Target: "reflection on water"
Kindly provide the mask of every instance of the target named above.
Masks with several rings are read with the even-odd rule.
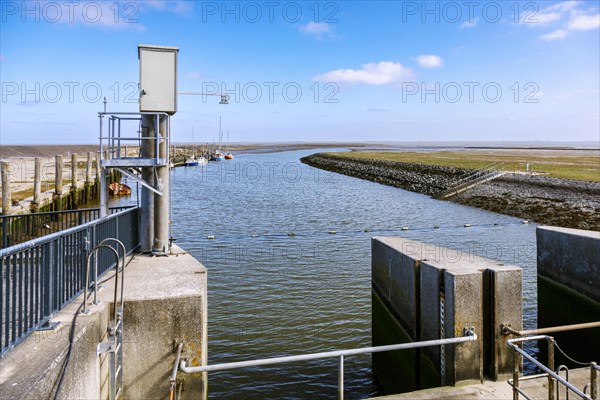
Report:
[[[238,155],[234,160],[197,167],[179,168],[173,171],[173,235],[181,247],[190,252],[208,268],[209,306],[209,364],[366,346],[371,345],[371,315],[370,238],[379,235],[394,235],[457,249],[523,267],[525,328],[535,327],[535,226],[522,224],[517,219],[432,199],[422,195],[312,168],[298,161],[315,150],[279,153]],[[209,375],[209,392],[212,399],[301,399],[334,398],[337,394],[337,360],[333,359],[215,373]],[[361,399],[378,392],[371,371],[371,356],[364,355],[346,358],[346,399]]]

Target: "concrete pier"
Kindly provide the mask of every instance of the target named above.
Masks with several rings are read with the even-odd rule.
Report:
[[[400,238],[377,237],[372,239],[373,327],[373,345],[381,345],[461,336],[465,328],[474,329],[480,339],[476,342],[452,346],[425,348],[419,351],[373,355],[374,369],[386,392],[404,392],[474,380],[481,381],[486,377],[495,380],[508,376],[512,370],[512,355],[501,333],[501,324],[507,324],[519,330],[522,324],[522,272],[520,268],[457,251]]]
[[[124,397],[130,399],[163,399],[169,397],[169,377],[175,361],[174,344],[181,339],[186,342],[184,355],[192,365],[201,365],[207,362],[207,276],[205,267],[178,247],[173,246],[174,254],[167,258],[136,255],[128,260],[124,276],[125,285],[123,330],[124,340]],[[0,376],[0,391],[3,399],[48,398],[56,381],[68,351],[69,333],[75,313],[83,301],[80,296],[54,315],[51,321],[60,324],[54,330],[35,332],[5,355],[1,361]],[[97,356],[97,345],[105,340],[113,303],[114,283],[110,272],[100,280],[107,280],[99,293],[100,305],[91,305],[92,297],[88,298],[89,314],[78,314],[75,326],[73,346],[60,397],[84,399],[107,398],[108,369],[106,356]],[[181,374],[177,378],[186,385],[181,398],[206,398],[206,377]]]

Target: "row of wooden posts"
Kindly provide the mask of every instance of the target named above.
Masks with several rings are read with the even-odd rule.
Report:
[[[11,213],[12,203],[10,161],[1,161],[0,164],[2,187],[2,214],[7,215]],[[100,174],[99,153],[96,153],[96,159],[94,164],[94,152],[88,152],[86,165],[85,180],[83,188],[87,189],[85,194],[86,200],[89,200],[89,195],[91,188],[97,184]],[[36,157],[34,163],[33,199],[31,203],[31,211],[36,211],[42,204],[42,159]],[[61,198],[63,197],[63,172],[64,164],[62,155],[55,155],[55,183],[54,194],[52,200],[57,206],[57,210],[62,208]],[[77,154],[72,153],[71,156],[71,181],[69,194],[73,197],[72,202],[73,206],[77,204],[77,191],[82,188],[78,184],[78,167],[77,163],[78,159]],[[93,169],[95,169],[95,177],[93,177]]]

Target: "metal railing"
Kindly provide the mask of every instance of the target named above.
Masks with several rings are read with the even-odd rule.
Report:
[[[557,399],[558,387],[554,386],[557,382],[563,385],[566,389],[568,398],[569,391],[586,400],[595,400],[598,398],[597,387],[597,377],[598,365],[594,362],[590,362],[590,379],[591,395],[589,396],[585,393],[586,389],[582,390],[568,382],[568,374],[566,379],[561,377],[559,374],[562,365],[556,373],[554,370],[554,355],[555,341],[553,337],[545,335],[538,335],[511,339],[507,341],[508,346],[514,350],[513,359],[513,378],[507,381],[513,389],[513,400],[519,400],[519,394],[528,400],[534,399],[519,387],[519,381],[535,378],[548,377],[548,399],[553,400]],[[539,340],[547,340],[548,348],[548,364],[547,366],[537,360],[519,347],[519,344],[528,341],[537,341]],[[520,378],[519,376],[522,357],[526,358],[544,372],[544,374]]]
[[[313,360],[322,359],[335,358],[339,358],[338,371],[338,400],[344,400],[344,357],[348,356],[419,348],[476,341],[478,338],[473,330],[465,328],[462,337],[450,338],[417,342],[353,349],[332,351],[298,355],[243,361],[192,367],[187,366],[187,358],[181,358],[181,353],[183,346],[181,342],[177,347],[176,364],[170,377],[171,399],[176,388],[177,376],[177,364],[180,371],[189,374],[205,372],[212,372],[243,368]]]
[[[98,219],[100,215],[99,208],[85,209],[34,213],[28,214],[6,215],[0,216],[0,248],[5,248],[76,226]],[[133,207],[132,206],[110,208],[110,213],[113,214]]]
[[[450,184],[448,188],[439,194],[438,197],[443,199],[459,193],[480,183],[484,183],[488,181],[504,175],[502,169],[504,165],[503,163],[492,163],[478,170],[467,172]]]
[[[88,254],[91,249],[107,238],[115,238],[124,243],[128,255],[139,246],[138,221],[139,217],[138,208],[131,208],[103,218],[72,228],[0,250],[0,263],[2,274],[0,297],[0,351],[2,355],[36,329],[46,324],[54,312],[58,311],[84,290]],[[104,252],[97,257],[98,277],[116,265],[114,259]]]

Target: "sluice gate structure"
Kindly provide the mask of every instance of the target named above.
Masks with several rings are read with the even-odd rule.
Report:
[[[521,268],[402,238],[372,238],[373,346],[357,349],[343,349],[213,365],[207,364],[207,269],[189,254],[171,243],[169,158],[170,118],[177,110],[177,48],[140,45],[140,112],[99,112],[100,148],[108,151],[100,160],[100,208],[89,215],[83,213],[77,226],[0,249],[2,276],[0,299],[0,390],[4,397],[18,399],[38,398],[165,399],[206,398],[208,372],[331,358],[338,359],[338,399],[344,399],[345,359],[372,354],[374,373],[389,392],[410,392],[430,388],[429,398],[447,398],[448,387],[463,387],[489,381],[502,382],[515,399],[528,398],[522,373],[522,357],[537,361],[519,346],[526,340],[547,340],[548,363],[539,365],[547,382],[549,400],[564,392],[586,399],[598,399],[597,364],[586,365],[585,388],[554,370],[555,341],[544,332],[523,332],[522,320]],[[560,330],[588,329],[597,338],[599,320],[597,292],[600,237],[594,234],[571,234],[573,239],[556,238],[565,232],[538,231],[538,261],[541,279],[557,280],[583,264],[582,275],[573,274],[575,283],[589,278],[590,292],[576,285],[572,290],[588,298],[584,327],[566,326]],[[107,177],[114,170],[141,184],[141,206],[110,211],[107,199]],[[127,142],[141,149],[137,155],[121,152]],[[547,260],[559,260],[560,274],[550,273],[552,263]],[[573,284],[569,280],[553,285],[561,288]]]

